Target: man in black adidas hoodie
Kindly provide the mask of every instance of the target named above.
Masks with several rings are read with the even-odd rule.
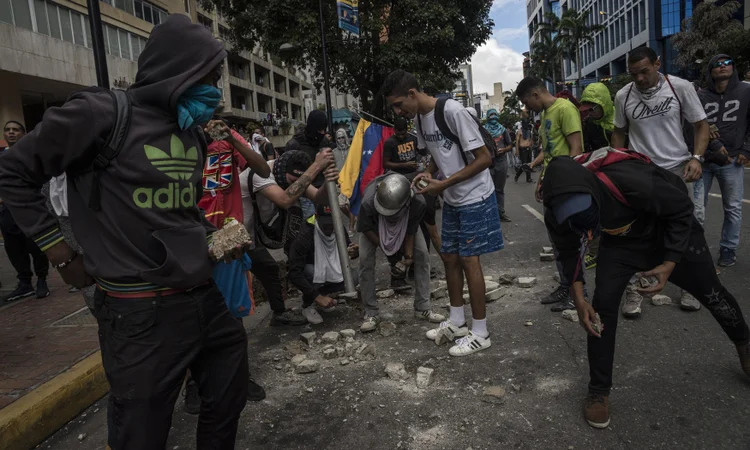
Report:
[[[582,326],[588,331],[588,355],[590,371],[589,393],[584,408],[584,415],[590,426],[605,429],[609,424],[608,397],[611,388],[618,312],[620,300],[631,277],[638,272],[641,277],[656,277],[657,283],[641,291],[646,294],[654,294],[660,291],[668,280],[696,297],[710,312],[736,347],[744,373],[750,377],[750,331],[735,298],[718,279],[702,228],[694,218],[692,202],[680,177],[651,163],[639,160],[625,160],[602,167],[600,171],[614,186],[612,191],[592,172],[571,158],[559,157],[552,160],[547,169],[543,184],[546,226],[559,255],[566,278],[574,281],[571,291]],[[596,273],[597,282],[592,304],[586,303],[583,293],[583,257],[588,242],[602,232]],[[612,192],[620,192],[624,198],[619,201]],[[600,315],[601,323],[594,317]]]
[[[116,115],[112,97],[104,90],[93,88],[76,93],[63,106],[48,109],[41,124],[0,161],[0,195],[24,232],[35,240],[68,284],[80,287],[96,283],[95,315],[98,320],[102,362],[111,388],[108,402],[109,446],[114,450],[165,449],[175,402],[188,367],[198,382],[202,403],[197,433],[197,449],[234,449],[238,418],[246,402],[248,382],[246,336],[242,324],[231,316],[222,296],[211,281],[213,263],[209,257],[209,239],[214,230],[196,206],[199,199],[206,143],[198,124],[209,119],[220,97],[215,87],[227,52],[205,27],[191,23],[187,16],[174,14],[154,29],[140,57],[135,83],[127,92],[132,107],[131,122],[121,151],[98,176],[100,210],[89,207],[91,189],[84,184],[91,179],[75,175],[82,168],[89,167],[114,125]],[[78,255],[65,244],[56,220],[47,209],[39,188],[48,180],[67,171],[70,222],[85,255]]]

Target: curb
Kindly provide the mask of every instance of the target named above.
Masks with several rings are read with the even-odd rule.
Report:
[[[97,351],[55,377],[17,400],[3,409],[0,418],[0,440],[3,450],[27,450],[35,447],[108,393],[109,387],[101,362],[101,352]],[[256,309],[256,313],[243,319],[243,324],[248,333],[258,327],[270,314],[270,308],[267,302],[262,304]]]
[[[28,393],[3,409],[0,419],[0,439],[5,450],[29,450],[37,445],[106,394],[108,390],[108,383],[101,362],[101,352],[97,351],[54,378]]]

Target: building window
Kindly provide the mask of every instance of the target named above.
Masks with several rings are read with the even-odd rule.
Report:
[[[661,0],[662,36],[668,36],[679,32],[680,28],[680,0]]]
[[[550,3],[551,10],[557,17],[561,17],[561,9],[560,2],[558,1],[554,1]]]
[[[12,22],[9,22],[16,26],[24,28],[29,30],[33,30],[30,7],[28,1],[29,0],[10,0],[10,12],[12,16]],[[7,6],[3,5],[3,9]]]
[[[220,38],[226,41],[230,40],[229,39],[229,30],[228,28],[221,25],[218,25],[219,35]]]
[[[137,17],[150,23],[157,25],[163,22],[168,14],[168,12],[144,0],[121,0],[126,2],[125,8],[120,8],[133,14]],[[119,2],[120,0],[115,0]]]
[[[197,15],[198,21],[198,23],[202,25],[208,29],[212,32],[213,32],[213,21],[207,17],[200,14]]]

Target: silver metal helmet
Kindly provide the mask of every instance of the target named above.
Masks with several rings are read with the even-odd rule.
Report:
[[[374,201],[376,210],[383,216],[392,216],[399,212],[411,199],[414,194],[409,181],[403,174],[393,173],[386,176],[382,179],[377,187]]]

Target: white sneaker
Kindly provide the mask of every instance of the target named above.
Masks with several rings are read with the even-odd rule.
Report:
[[[445,335],[449,341],[453,341],[455,338],[459,338],[468,335],[469,331],[468,326],[464,325],[460,327],[453,325],[450,320],[446,320],[440,323],[437,328],[427,331],[426,335],[427,339],[434,340],[440,335]]]
[[[627,318],[638,318],[641,314],[641,305],[643,298],[641,294],[636,291],[636,287],[633,285],[629,285],[626,290],[625,300],[621,309],[623,316]]]
[[[302,310],[302,314],[309,323],[315,325],[323,323],[323,319],[314,304],[307,307]]]
[[[466,356],[479,351],[491,347],[490,337],[482,338],[469,332],[467,336],[457,340],[455,345],[449,349],[449,354],[452,356]]]
[[[360,328],[360,331],[364,333],[373,331],[378,328],[377,327],[379,323],[379,319],[377,317],[373,316],[368,316],[370,317],[366,317]]]
[[[434,323],[439,323],[444,322],[446,318],[442,314],[435,313],[429,310],[423,311],[414,311],[414,317],[421,320],[425,320]]]

